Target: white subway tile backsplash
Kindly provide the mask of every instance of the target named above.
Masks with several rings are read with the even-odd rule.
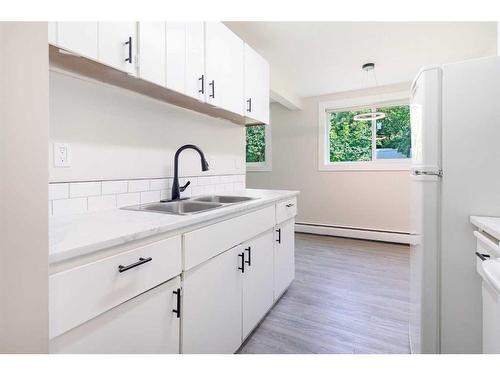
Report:
[[[54,200],[52,202],[52,210],[54,216],[58,216],[78,213],[87,212],[87,198],[72,198],[68,199]]]
[[[58,183],[54,184],[49,184],[49,200],[70,198],[69,197],[69,184],[67,183]]]
[[[160,192],[160,199],[162,200],[166,200],[171,198],[171,190],[163,190],[161,191]]]
[[[128,189],[128,182],[126,181],[103,181],[102,184],[102,195],[114,194],[127,193]]]
[[[160,197],[160,191],[150,191],[146,192],[141,192],[140,195],[140,203],[142,204],[146,203],[159,202],[161,198]]]
[[[165,190],[169,187],[169,183],[168,179],[154,179],[150,180],[150,189],[153,190]]]
[[[203,195],[205,193],[204,186],[201,186],[200,185],[192,187],[192,196],[196,196]]]
[[[238,182],[234,183],[234,191],[236,192],[241,191],[245,189],[245,184],[241,182]]]
[[[131,205],[156,202],[162,199],[170,199],[173,178],[154,179],[102,181],[62,183],[55,183],[49,184],[49,203],[48,207],[49,215],[55,216],[108,209],[118,208]],[[179,182],[182,187],[188,180],[192,182],[187,189],[180,194],[182,198],[207,194],[221,194],[237,192],[245,189],[245,175],[203,176],[180,177]]]
[[[101,182],[81,182],[77,183],[69,183],[70,198],[83,197],[94,196],[101,195]]]
[[[149,191],[150,189],[150,181],[148,180],[132,180],[128,181],[128,192],[140,192]]]
[[[119,194],[116,196],[117,200],[117,206],[118,208],[127,206],[136,205],[140,204],[140,193],[128,193],[124,194]]]
[[[101,196],[97,196],[89,197],[88,200],[88,211],[96,211],[109,209],[113,209],[117,207],[117,204],[116,195],[103,195]]]

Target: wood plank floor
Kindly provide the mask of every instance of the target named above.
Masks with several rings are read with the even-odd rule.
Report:
[[[408,323],[409,293],[409,246],[304,234],[296,234],[296,278],[285,294],[269,313],[240,349],[241,353],[409,353]]]

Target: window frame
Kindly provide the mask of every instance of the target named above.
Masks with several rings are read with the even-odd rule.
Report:
[[[369,161],[349,161],[331,162],[329,150],[330,145],[329,134],[330,123],[329,114],[332,112],[350,111],[369,108],[374,109],[384,107],[402,105],[409,105],[409,92],[396,92],[394,93],[368,96],[324,102],[318,103],[318,171],[408,171],[411,166],[411,158],[405,159],[377,159]],[[372,160],[376,151],[376,128],[372,130]]]
[[[250,172],[267,172],[272,171],[272,151],[271,142],[272,138],[271,125],[263,123],[261,124],[255,124],[258,125],[263,125],[265,130],[264,134],[265,140],[265,162],[246,162],[246,125],[245,128],[245,154],[246,170]]]

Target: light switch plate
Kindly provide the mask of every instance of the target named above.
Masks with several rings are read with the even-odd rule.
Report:
[[[72,158],[71,157],[71,149],[70,144],[64,143],[54,143],[53,148],[54,167],[70,167]]]

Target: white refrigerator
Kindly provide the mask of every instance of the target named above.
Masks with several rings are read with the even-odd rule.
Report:
[[[419,72],[411,87],[412,166],[410,172],[411,195],[410,302],[410,344],[412,353],[481,353],[481,281],[475,270],[475,243],[472,228],[469,223],[469,215],[483,215],[500,216],[500,57],[491,57],[438,66],[425,67]]]

